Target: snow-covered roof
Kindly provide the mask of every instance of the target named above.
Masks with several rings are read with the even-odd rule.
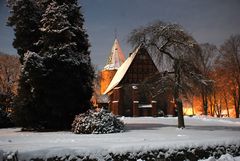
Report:
[[[104,68],[106,70],[112,70],[117,69],[122,65],[125,60],[125,56],[124,55],[117,39],[115,39],[115,40],[110,53],[106,64]]]
[[[103,94],[107,94],[109,92],[118,85],[123,78],[128,69],[133,61],[136,55],[141,47],[141,44],[127,59],[119,68],[113,78],[111,82],[106,90]]]

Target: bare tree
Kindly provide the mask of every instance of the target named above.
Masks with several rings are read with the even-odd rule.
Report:
[[[1,55],[0,56],[0,88],[1,92],[7,93],[8,92],[12,92],[10,91],[16,92],[15,89],[16,91],[17,80],[18,78],[20,65],[17,57],[16,56],[12,56],[3,54]]]
[[[9,105],[12,101],[14,95],[16,94],[17,84],[19,73],[20,64],[18,59],[16,56],[12,56],[4,54],[0,54],[0,94],[1,98],[0,102],[5,106],[9,106]]]
[[[100,85],[101,75],[99,71],[97,66],[94,66],[94,71],[98,71],[96,72],[95,73],[93,84],[94,89],[93,94],[91,101],[94,106],[98,105],[97,104],[97,99],[100,98],[101,95],[100,90]]]
[[[229,80],[229,82],[228,82],[231,87],[231,94],[234,101],[235,112],[236,116],[234,117],[239,118],[240,97],[240,35],[234,35],[227,39],[221,47],[220,49],[221,55],[218,61],[219,65],[222,70],[226,75]]]
[[[195,64],[199,67],[198,68],[201,72],[201,73],[204,77],[209,79],[208,83],[207,84],[203,84],[197,88],[199,92],[200,96],[202,100],[202,104],[203,110],[205,115],[208,115],[208,104],[209,96],[212,92],[213,88],[213,83],[214,83],[211,79],[210,81],[212,71],[214,70],[215,63],[215,59],[216,61],[218,54],[217,46],[207,43],[200,45],[201,49],[201,52],[197,52],[198,55],[194,55],[195,58],[194,57],[193,62],[195,59]]]
[[[185,127],[183,115],[183,110],[182,101],[180,95],[183,94],[183,90],[186,86],[192,87],[189,80],[192,80],[191,84],[197,82],[203,84],[207,83],[202,79],[202,75],[200,75],[198,69],[192,60],[192,55],[196,52],[200,52],[200,47],[196,42],[190,35],[186,33],[180,25],[167,23],[161,21],[157,21],[153,23],[144,27],[141,27],[134,30],[131,33],[128,41],[134,46],[136,46],[141,44],[145,46],[151,54],[157,58],[159,63],[163,63],[163,60],[167,61],[173,71],[174,75],[173,82],[173,96],[175,104],[178,110],[178,127],[181,128]]]

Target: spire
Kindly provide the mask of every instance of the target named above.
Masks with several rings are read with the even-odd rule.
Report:
[[[109,70],[118,69],[122,64],[125,60],[125,56],[124,55],[117,39],[115,39],[115,40],[110,53],[106,64],[104,68],[105,69]]]

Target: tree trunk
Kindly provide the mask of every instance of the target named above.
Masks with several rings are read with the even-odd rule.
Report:
[[[227,113],[227,117],[230,117],[228,103],[227,95],[224,89],[224,99],[226,107]]]
[[[206,95],[204,101],[205,101],[204,104],[204,112],[207,117],[208,113],[208,101]]]
[[[222,100],[220,98],[219,105],[219,117],[222,117]]]
[[[184,118],[183,113],[183,108],[181,99],[179,97],[179,93],[180,77],[180,64],[179,60],[175,60],[174,65],[175,78],[174,93],[174,98],[176,106],[178,110],[178,128],[185,128]]]
[[[214,116],[214,105],[212,100],[212,96],[211,95],[209,100],[210,102],[210,115],[213,116]]]
[[[204,114],[204,115],[208,115],[208,100],[206,94],[206,90],[204,88],[206,87],[202,87],[202,103]]]
[[[239,118],[239,98],[237,99],[236,91],[233,91],[233,96],[235,111],[235,118]]]
[[[195,112],[193,104],[193,99],[192,97],[191,105],[192,111],[192,115],[195,115]]]
[[[192,107],[192,113],[193,117],[195,114],[195,110],[193,106]]]
[[[218,107],[216,95],[215,90],[213,94],[214,100],[214,111],[217,117],[219,117]]]
[[[235,109],[235,118],[239,118],[239,114],[240,100],[240,82],[239,77],[240,75],[235,75],[235,84],[236,82],[235,87],[235,89],[233,89],[232,93],[234,101]],[[239,70],[238,74],[240,72]]]
[[[185,128],[184,117],[183,113],[183,109],[182,102],[180,98],[179,97],[176,101],[176,103],[178,110],[178,128]]]
[[[237,86],[238,92],[238,103],[236,109],[236,118],[239,118],[239,114],[240,102],[240,90],[239,86],[240,86],[238,82],[238,88]]]

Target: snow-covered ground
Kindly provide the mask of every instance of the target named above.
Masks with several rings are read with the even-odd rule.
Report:
[[[20,160],[22,159],[37,158],[37,157],[46,158],[53,156],[75,155],[77,154],[94,156],[95,157],[101,158],[102,155],[106,155],[111,152],[120,154],[128,151],[132,152],[143,151],[166,148],[168,149],[173,148],[204,146],[239,144],[240,142],[240,119],[223,119],[200,117],[185,117],[186,129],[177,129],[177,118],[170,117],[164,118],[141,117],[137,118],[126,118],[122,117],[121,119],[125,122],[126,127],[126,131],[122,133],[112,134],[96,134],[84,135],[74,134],[70,132],[44,132],[40,133],[34,132],[21,132],[20,128],[0,129],[0,161],[3,154],[3,152],[18,151],[18,155]]]
[[[202,160],[198,160],[201,161],[240,161],[240,157],[234,157],[228,154],[224,154],[226,155],[222,155],[219,159],[215,159],[214,157],[209,157],[208,159]]]

